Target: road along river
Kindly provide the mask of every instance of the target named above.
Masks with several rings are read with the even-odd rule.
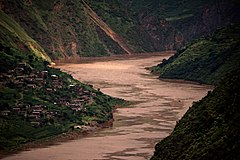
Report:
[[[161,55],[157,56],[125,59],[126,60],[111,60],[98,62],[75,64],[66,64],[58,66],[63,70],[71,74],[77,79],[85,83],[93,84],[95,88],[100,88],[102,92],[117,97],[136,103],[128,107],[122,108],[118,108],[114,115],[114,122],[113,127],[105,129],[78,139],[43,148],[36,148],[29,151],[24,151],[6,158],[3,160],[92,160],[142,160],[149,159],[153,153],[155,143],[168,135],[172,130],[176,123],[191,105],[193,101],[197,101],[207,94],[212,87],[203,85],[199,85],[187,82],[173,81],[166,81],[157,79],[157,76],[151,75],[149,71],[143,68],[158,64],[164,58],[166,58],[170,55]]]

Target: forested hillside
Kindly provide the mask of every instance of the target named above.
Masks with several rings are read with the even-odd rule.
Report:
[[[240,34],[236,34],[240,32],[240,24],[235,24],[219,30],[212,34],[210,34],[205,38],[198,39],[189,44],[185,47],[178,51],[175,55],[157,66],[152,68],[152,72],[159,74],[161,78],[173,78],[197,81],[201,83],[215,84],[215,85],[219,83],[225,74],[234,70],[240,65]]]
[[[210,33],[218,28],[239,20],[239,13],[240,5],[237,0],[217,0],[211,1],[201,0],[197,1],[175,0],[162,1],[150,0],[146,1],[140,0],[130,0],[132,1],[118,0],[109,1],[101,0],[55,0],[51,1],[43,0],[0,0],[1,10],[17,21],[32,38],[38,42],[52,59],[61,59],[62,61],[70,59],[76,59],[80,56],[84,57],[89,56],[108,56],[114,54],[122,54],[127,53],[126,48],[133,53],[162,51],[167,50],[174,50],[179,48],[191,40]],[[92,18],[93,14],[89,14],[89,9],[97,14]],[[102,21],[106,24],[104,29],[99,23],[103,24]],[[114,34],[109,34],[105,31],[114,31]],[[113,40],[118,38],[118,41]]]
[[[112,111],[115,105],[123,102],[122,100],[116,99],[106,95],[96,90],[94,90],[92,86],[84,84],[74,79],[69,75],[60,71],[61,70],[53,68],[49,65],[52,63],[50,59],[39,44],[29,36],[19,24],[10,17],[1,11],[0,14],[0,50],[0,126],[0,151],[5,150],[9,150],[17,147],[21,144],[56,135],[69,131],[75,126],[97,126],[112,119]]]
[[[161,78],[168,78],[183,79],[201,82],[204,83],[214,84],[216,88],[200,101],[194,103],[180,121],[178,121],[173,131],[169,136],[158,143],[155,148],[155,153],[151,160],[172,160],[183,159],[190,160],[194,159],[199,160],[211,159],[236,160],[240,158],[239,154],[240,146],[239,136],[240,130],[240,100],[240,86],[239,82],[240,78],[240,51],[239,34],[240,28],[238,23],[219,30],[214,33],[209,35],[205,38],[194,41],[179,51],[174,55],[157,66],[153,67],[153,71],[161,76]]]
[[[237,69],[226,75],[225,79],[211,92],[200,101],[196,102],[192,106],[177,124],[174,130],[171,134],[156,145],[154,155],[150,160],[183,160],[181,159],[190,160],[204,160],[208,159],[215,160],[235,160],[240,159],[239,151],[240,149],[240,101],[239,102],[240,94],[240,69],[238,65]]]
[[[239,159],[239,112],[239,67],[240,25],[236,23],[240,21],[240,2],[236,0],[215,0],[211,1],[203,0],[194,1],[180,0],[114,0],[110,1],[100,0],[0,0],[0,66],[0,150],[7,150],[15,148],[22,144],[66,132],[77,126],[81,129],[85,127],[98,126],[112,119],[112,110],[116,104],[122,104],[123,100],[112,98],[95,89],[90,85],[84,84],[74,79],[69,75],[53,67],[53,62],[76,61],[81,57],[110,56],[116,54],[131,54],[145,52],[152,52],[178,49],[190,42],[187,46],[179,50],[174,56],[153,68],[154,72],[165,78],[174,78],[190,80],[217,85],[216,89],[201,101],[195,103],[183,118],[178,123],[172,134],[157,145],[154,159]]]

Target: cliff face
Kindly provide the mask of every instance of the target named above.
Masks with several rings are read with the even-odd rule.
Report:
[[[202,1],[194,2],[178,1],[171,0],[168,5],[164,6],[164,2],[160,1],[154,4],[149,8],[143,12],[138,15],[138,19],[142,31],[146,31],[150,41],[153,47],[151,51],[162,50],[167,50],[178,49],[183,46],[187,42],[189,42],[194,39],[199,38],[211,33],[217,29],[232,23],[238,22],[240,14],[238,11],[240,8],[239,2],[235,1],[216,1],[212,2]],[[199,2],[198,6],[194,6],[198,4]],[[156,7],[154,10],[154,6]]]
[[[44,0],[40,1],[36,0],[9,0],[0,0],[1,9],[16,20],[26,31],[34,39],[40,44],[52,59],[76,59],[83,56],[108,56],[112,54],[118,54],[161,51],[168,50],[174,50],[180,48],[187,42],[212,32],[218,28],[240,20],[239,15],[240,4],[235,0],[228,1],[226,0],[218,0],[210,2],[205,0],[201,0],[193,2],[187,2],[183,0],[178,1],[174,0],[167,1],[161,0],[162,1],[150,0],[149,1],[135,0],[128,1],[122,0],[116,0],[109,2],[102,0],[92,0],[84,1],[68,0],[50,1]]]
[[[182,34],[186,42],[187,41],[188,42],[196,38],[199,38],[215,31],[216,29],[229,25],[229,24],[239,22],[239,18],[240,14],[238,11],[240,8],[239,3],[232,1],[216,1],[216,3],[212,4],[208,4],[202,7],[202,9],[197,12],[194,17],[190,18],[185,19],[187,20],[177,21],[175,25]]]

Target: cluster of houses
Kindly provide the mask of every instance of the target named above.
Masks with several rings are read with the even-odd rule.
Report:
[[[18,88],[32,89],[36,89],[40,88],[48,92],[53,92],[59,89],[66,87],[69,91],[74,93],[76,98],[61,98],[52,104],[62,107],[68,107],[74,112],[82,111],[86,110],[85,106],[94,102],[93,97],[97,95],[88,90],[85,90],[80,84],[66,86],[62,85],[64,84],[61,78],[57,75],[52,75],[48,73],[49,72],[44,70],[39,72],[32,70],[30,67],[23,63],[20,63],[15,69],[8,72],[4,74],[0,74],[0,86],[10,82]],[[48,107],[40,104],[36,105],[20,104],[15,106],[9,110],[4,110],[0,111],[0,116],[4,116],[17,115],[21,116],[25,118],[34,126],[39,126],[41,123],[41,117],[48,118],[53,118],[61,115],[61,113],[49,111]]]
[[[19,63],[15,69],[13,70],[9,70],[8,73],[2,73],[0,76],[0,80],[1,85],[5,85],[8,83],[12,83],[10,84],[17,86],[15,87],[21,88],[25,87],[34,88],[41,87],[46,84],[46,80],[48,76],[48,71],[44,71],[38,72],[32,69],[31,67],[24,63]]]
[[[94,102],[93,97],[97,95],[96,94],[91,92],[87,90],[85,90],[79,85],[69,85],[69,90],[75,93],[77,98],[69,100],[70,99],[64,98],[55,103],[61,106],[64,106],[72,108],[70,109],[77,112],[78,111],[85,110],[87,109],[83,106],[90,105]]]
[[[44,86],[48,83],[46,82],[51,82],[51,88],[45,88],[49,91],[55,90],[61,88],[63,88],[63,85],[61,80],[58,76],[53,74],[51,75],[49,75],[48,71],[45,70],[41,71],[36,71],[32,70],[27,76],[26,72],[28,71],[25,71],[27,67],[26,64],[22,63],[16,67],[15,72],[16,77],[13,82],[17,87],[22,87],[37,88],[46,87]]]
[[[24,118],[32,124],[32,126],[39,126],[41,124],[40,119],[40,117],[53,118],[55,116],[59,115],[59,113],[57,112],[52,112],[48,111],[46,106],[40,105],[30,105],[18,104],[18,105],[13,107],[11,110],[7,110],[1,111],[1,116],[5,116],[6,117],[12,115],[16,115],[20,116]]]

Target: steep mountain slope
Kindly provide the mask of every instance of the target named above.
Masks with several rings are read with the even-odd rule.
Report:
[[[208,159],[215,160],[236,160],[240,159],[239,151],[240,149],[240,101],[239,102],[240,94],[240,69],[238,65],[238,69],[233,71],[229,74],[227,76],[223,82],[204,98],[198,102],[195,102],[183,117],[177,124],[174,130],[171,134],[156,145],[154,155],[150,160],[178,160],[182,159],[189,160],[204,160]]]
[[[240,65],[240,35],[238,34],[240,31],[240,24],[235,24],[219,30],[205,38],[200,39],[193,42],[179,51],[172,57],[155,67],[153,68],[153,72],[157,73],[163,78],[175,78],[189,80],[197,81],[202,83],[215,84],[219,83],[219,82],[226,73],[230,72]]]
[[[103,0],[90,0],[86,1],[78,0],[54,0],[50,2],[46,0],[0,0],[1,9],[16,20],[26,31],[31,36],[40,44],[52,59],[76,59],[82,56],[107,56],[113,54],[133,53],[172,50],[179,48],[186,42],[207,34],[217,29],[217,28],[239,20],[239,15],[240,3],[236,0],[226,1],[228,0],[216,0],[212,1],[200,0],[199,1],[173,0],[168,1],[164,0],[159,1],[153,0],[144,1],[134,0],[129,1],[123,0],[114,0],[110,2]]]
[[[20,48],[20,46],[33,52],[36,56],[40,57],[49,62],[51,62],[51,60],[40,45],[30,37],[27,34],[24,30],[24,29],[20,27],[18,23],[2,11],[0,11],[0,25],[1,43],[8,43],[12,45],[13,47],[15,44],[16,43]],[[10,41],[14,39],[18,41],[17,43],[12,41]],[[15,47],[17,47],[16,45]]]
[[[122,100],[116,99],[108,96],[96,90],[91,86],[82,83],[74,79],[69,75],[57,69],[49,67],[51,61],[39,44],[34,40],[24,31],[22,27],[6,14],[1,11],[0,14],[0,71],[0,151],[12,149],[19,146],[21,144],[56,135],[72,130],[76,126],[81,129],[88,128],[91,126],[98,126],[112,119],[112,111],[115,105],[123,102]]]
[[[132,54],[133,52],[124,41],[121,37],[117,34],[102,20],[89,6],[84,0],[82,0],[83,3],[85,7],[84,9],[86,12],[97,25],[114,41],[128,54]]]
[[[173,56],[163,62],[157,66],[153,68],[153,71],[160,74],[160,77],[169,78],[177,78],[191,80],[206,83],[214,84],[216,87],[213,91],[208,93],[208,95],[198,102],[194,102],[187,112],[180,121],[178,121],[173,131],[169,136],[158,143],[155,147],[155,152],[151,160],[161,160],[194,159],[198,160],[211,159],[236,160],[240,158],[239,154],[240,146],[239,136],[240,130],[240,103],[239,99],[240,95],[240,86],[239,82],[240,78],[240,43],[239,38],[240,24],[235,24],[219,30],[205,38],[200,39],[193,42]]]
[[[226,1],[228,0],[216,0],[212,1],[202,0],[195,1],[179,0],[150,0],[146,1],[142,0],[133,0],[129,1],[123,0],[115,0],[109,3],[103,0],[89,0],[89,4],[106,23],[114,30],[126,39],[130,46],[139,52],[148,51],[170,50],[180,48],[184,43],[208,34],[220,27],[230,24],[230,23],[239,21],[239,15],[240,3],[236,0]]]
[[[19,0],[21,1],[12,0],[10,1],[1,1],[3,7],[2,9],[6,13],[13,17],[16,21],[20,23],[29,35],[39,42],[39,43],[53,59],[67,59],[71,57],[73,59],[79,56],[105,56],[109,54],[110,50],[112,51],[114,50],[107,46],[114,46],[114,49],[120,53],[122,52],[121,48],[115,42],[108,38],[106,42],[99,38],[97,25],[93,22],[89,16],[85,11],[82,3],[78,1],[54,1],[50,2],[45,0],[41,1],[27,1]],[[104,35],[104,33],[100,33]]]

